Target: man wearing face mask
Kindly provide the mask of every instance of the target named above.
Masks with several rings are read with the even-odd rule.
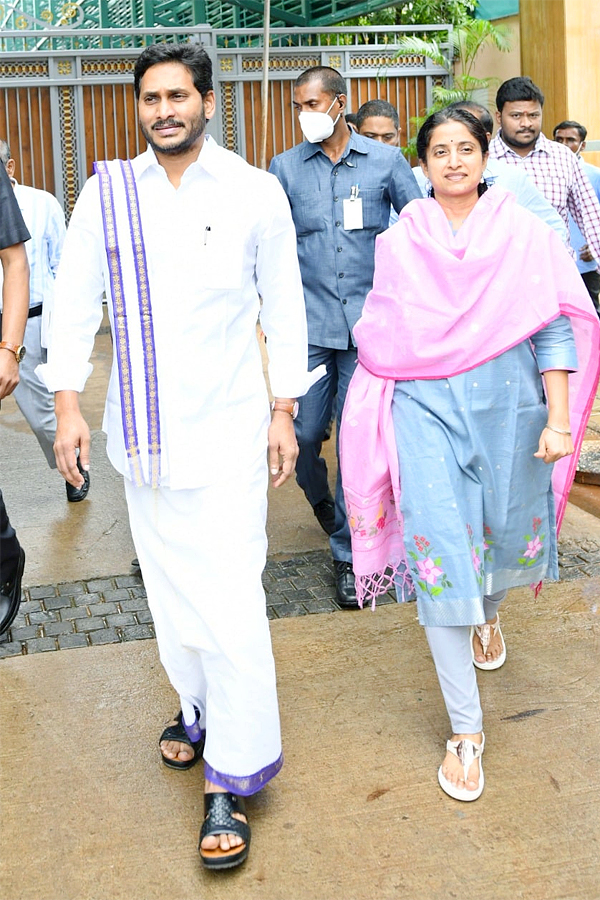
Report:
[[[571,215],[569,215],[569,227],[571,244],[577,255],[577,267],[597,310],[599,310],[600,284],[600,274],[598,270],[598,261],[591,252],[586,240]],[[556,142],[565,145],[581,160],[582,166],[600,202],[600,169],[581,159],[580,155],[586,145],[587,129],[581,124],[575,121],[567,120],[556,125],[553,130],[553,137]]]
[[[295,426],[300,451],[296,469],[297,481],[309,500],[322,527],[328,532],[335,567],[337,603],[344,609],[357,608],[350,537],[339,468],[334,501],[330,492],[325,461],[320,458],[322,440],[331,416],[333,401],[337,393],[336,416],[339,425],[347,388],[355,367],[356,353],[352,333],[373,280],[375,237],[389,226],[390,205],[398,212],[411,200],[421,196],[410,168],[399,149],[370,140],[352,131],[345,122],[346,83],[337,70],[327,67],[313,67],[300,74],[294,86],[293,104],[306,141],[272,159],[270,169],[279,179],[288,197],[297,233],[297,245],[307,310],[310,367],[325,363],[328,372],[300,401]]]

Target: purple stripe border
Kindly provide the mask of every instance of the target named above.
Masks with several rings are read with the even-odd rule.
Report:
[[[139,450],[131,381],[131,362],[127,319],[122,290],[122,272],[121,261],[115,229],[115,210],[111,176],[105,161],[96,161],[94,165],[94,169],[99,178],[100,195],[106,248],[111,285],[111,294],[115,332],[121,400],[121,413],[124,436],[129,460],[133,470],[134,480],[137,483],[135,466],[139,461]],[[125,396],[123,378],[125,369],[129,376],[130,408]],[[107,213],[112,217],[114,240],[113,247],[109,236],[110,229]],[[116,279],[121,284],[121,309],[115,290]],[[115,260],[118,274],[114,273],[111,263],[111,257]],[[125,340],[123,348],[118,336],[122,333]],[[128,414],[131,418],[131,427],[128,429],[127,420]]]
[[[160,483],[161,455],[161,435],[158,396],[158,379],[153,321],[147,262],[141,222],[138,191],[130,160],[121,160],[120,165],[126,190],[130,230],[137,275],[138,300],[145,366],[146,382],[147,433],[149,457],[149,476],[151,485],[156,487]]]
[[[283,766],[283,753],[277,760],[254,774],[246,776],[233,776],[222,773],[211,767],[205,760],[204,765],[206,779],[231,792],[243,796],[251,796],[263,788],[270,780],[276,776]]]

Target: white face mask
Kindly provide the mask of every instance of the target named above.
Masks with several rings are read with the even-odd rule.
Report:
[[[317,143],[327,139],[332,135],[335,126],[340,117],[341,111],[334,121],[328,114],[331,109],[338,98],[336,97],[332,102],[327,112],[312,112],[314,111],[301,112],[298,117],[301,129],[306,139],[311,143]]]

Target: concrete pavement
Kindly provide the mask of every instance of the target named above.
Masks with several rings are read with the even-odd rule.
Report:
[[[486,715],[485,793],[472,807],[457,803],[441,794],[435,779],[448,729],[431,662],[413,605],[384,604],[375,612],[336,612],[326,540],[296,485],[272,492],[269,520],[270,555],[265,577],[278,671],[286,763],[280,776],[249,804],[254,836],[250,859],[242,869],[219,877],[202,872],[195,849],[201,813],[202,768],[184,774],[166,770],[159,762],[156,742],[161,726],[176,706],[159,662],[142,584],[129,568],[133,555],[120,479],[106,462],[100,425],[110,346],[105,332],[97,337],[94,374],[82,402],[93,431],[92,489],[86,502],[68,505],[60,477],[47,469],[43,456],[12,400],[3,401],[0,417],[0,472],[9,513],[27,552],[26,602],[0,658],[0,899],[5,900],[152,900],[165,897],[246,900],[437,900],[484,895],[493,900],[596,900],[600,895],[597,749],[598,745],[600,520],[570,505],[560,542],[562,584],[546,586],[535,602],[529,590],[513,591],[502,620],[510,655],[502,671],[479,674]]]

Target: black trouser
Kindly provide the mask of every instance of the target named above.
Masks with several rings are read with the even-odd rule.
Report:
[[[19,557],[20,547],[16,534],[9,521],[1,491],[0,492],[0,585],[12,580]]]
[[[600,281],[600,272],[595,271],[585,272],[580,274],[584,282],[597,311],[599,311]]]

